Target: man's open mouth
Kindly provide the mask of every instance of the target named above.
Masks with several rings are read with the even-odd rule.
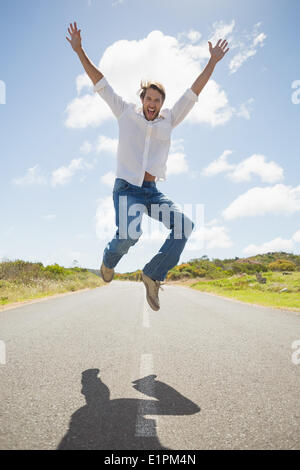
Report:
[[[148,113],[150,117],[154,117],[155,113],[155,109],[148,108]]]

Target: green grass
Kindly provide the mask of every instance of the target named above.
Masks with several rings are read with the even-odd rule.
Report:
[[[100,287],[104,284],[103,280],[99,277],[85,269],[77,268],[64,268],[58,265],[54,265],[45,267],[40,263],[31,263],[18,260],[0,263],[0,306],[12,303],[41,298],[63,293],[72,292],[83,289]]]
[[[267,280],[266,284],[259,284],[254,275],[245,275],[241,276],[237,275],[227,278],[211,280],[205,280],[191,284],[191,287],[206,292],[212,293],[246,302],[267,306],[300,310],[300,272],[294,272],[289,275],[285,275],[277,272],[267,272],[262,274]],[[287,292],[279,292],[286,287]]]

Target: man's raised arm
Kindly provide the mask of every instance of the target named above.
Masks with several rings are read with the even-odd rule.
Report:
[[[205,68],[193,84],[191,88],[188,88],[184,94],[174,105],[171,110],[171,118],[172,128],[176,127],[188,114],[198,100],[198,96],[208,81],[212,73],[217,62],[223,58],[225,54],[229,49],[225,50],[225,48],[228,44],[226,40],[222,41],[221,38],[217,43],[217,44],[213,49],[211,42],[209,42],[209,49],[211,56],[209,61]]]
[[[111,109],[115,117],[119,118],[127,107],[128,103],[125,102],[120,96],[116,94],[103,75],[90,60],[85,53],[82,47],[81,40],[80,30],[77,29],[76,21],[74,23],[74,27],[71,23],[68,31],[72,39],[67,38],[73,49],[77,54],[87,74],[93,83],[94,85],[94,92],[97,92],[106,102]]]
[[[211,76],[215,67],[216,63],[222,59],[229,49],[230,48],[225,49],[228,44],[226,40],[219,39],[215,47],[213,48],[211,43],[212,42],[208,41],[209,47],[209,51],[211,56],[209,61],[205,68],[193,84],[191,88],[198,96]]]
[[[82,47],[81,36],[81,30],[78,30],[76,22],[74,22],[74,27],[71,22],[68,29],[69,35],[70,33],[71,39],[67,38],[73,49],[77,54],[87,74],[93,83],[94,85],[103,78],[103,75],[90,60],[87,56],[85,52]]]

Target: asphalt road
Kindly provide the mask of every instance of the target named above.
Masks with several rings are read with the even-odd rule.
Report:
[[[182,287],[164,286],[165,290],[160,294],[161,308],[159,312],[153,312],[145,301],[144,286],[140,283],[114,281],[109,285],[93,290],[80,292],[0,312],[0,342],[4,364],[0,364],[0,449],[7,449],[205,449],[300,449],[300,365],[292,362],[292,343],[300,338],[300,315],[296,313],[247,305]]]

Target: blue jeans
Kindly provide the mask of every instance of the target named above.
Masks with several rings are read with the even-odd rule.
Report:
[[[169,236],[161,247],[158,253],[144,266],[143,271],[146,275],[155,280],[164,281],[169,270],[175,266],[178,262],[187,240],[194,227],[194,223],[181,211],[179,207],[158,190],[154,181],[144,181],[141,187],[133,185],[125,180],[116,177],[113,190],[113,199],[115,211],[115,219],[117,230],[114,237],[107,245],[104,251],[103,260],[105,266],[111,269],[115,267],[122,257],[139,239],[142,233],[141,226],[142,217],[144,213],[163,223],[171,231]],[[133,207],[134,203],[138,205]]]

